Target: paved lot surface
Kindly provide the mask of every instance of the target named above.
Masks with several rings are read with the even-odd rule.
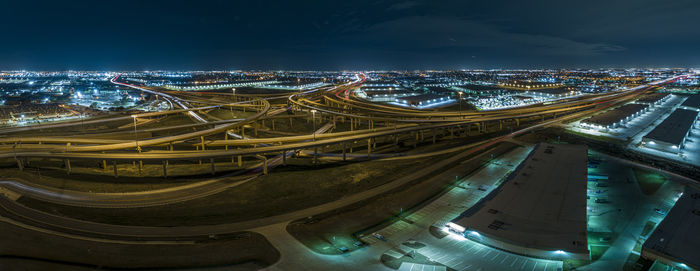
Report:
[[[545,271],[551,271],[562,270],[562,261],[544,260],[518,255],[495,249],[467,239],[450,236],[438,240],[431,236],[421,236],[420,240],[427,240],[427,246],[418,250],[418,252],[436,261],[456,270],[523,270],[532,271],[536,270]]]
[[[641,191],[637,183],[633,170],[634,166],[613,157],[601,155],[595,152],[591,152],[593,158],[601,161],[599,166],[594,169],[589,169],[589,173],[608,177],[607,179],[598,181],[608,184],[604,187],[597,187],[595,182],[590,182],[588,187],[590,198],[588,204],[588,222],[589,232],[610,232],[614,234],[612,242],[601,258],[588,265],[578,268],[578,270],[621,270],[630,255],[636,253],[632,250],[640,239],[642,231],[647,221],[660,221],[659,214],[654,211],[655,207],[667,211],[672,207],[678,194],[683,191],[680,181],[666,181],[654,195],[645,196]],[[605,203],[596,203],[595,198],[604,198],[609,200]]]
[[[411,263],[402,263],[398,270],[401,271],[444,271],[447,269],[443,266],[430,265]]]

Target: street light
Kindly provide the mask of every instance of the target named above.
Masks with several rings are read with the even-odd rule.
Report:
[[[138,138],[137,134],[136,119],[137,115],[131,115],[132,119],[133,117],[134,131],[135,140],[137,151],[138,149]]]
[[[236,88],[232,88],[232,100],[233,98],[235,102],[235,94]],[[230,106],[230,111],[232,115],[232,119],[234,117],[232,109],[233,107],[233,105]]]
[[[316,132],[315,125],[315,113],[318,111],[314,109],[311,110],[312,115],[313,129],[313,141],[315,141],[315,136]]]
[[[459,96],[459,102],[458,100],[459,104],[459,111],[462,111],[461,101],[462,97],[461,99],[463,92],[461,91],[458,92]]]

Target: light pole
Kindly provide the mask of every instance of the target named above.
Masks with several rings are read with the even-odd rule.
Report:
[[[313,141],[315,141],[315,136],[316,132],[315,125],[315,113],[318,111],[314,109],[311,110],[312,115],[313,131]]]
[[[459,106],[459,110],[461,113],[462,109],[461,103],[462,97],[461,99],[463,92],[461,91],[458,92],[459,96],[459,102],[458,100]]]
[[[232,88],[232,99],[235,103],[235,94],[236,88]],[[230,111],[232,115],[232,119],[234,115],[233,116],[233,112],[232,109],[233,105],[230,106]]]
[[[131,115],[133,119],[134,128],[134,132],[136,147],[138,151],[139,146],[138,145],[138,138],[137,134],[136,119],[137,115]]]

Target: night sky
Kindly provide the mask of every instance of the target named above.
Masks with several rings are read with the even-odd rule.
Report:
[[[517,68],[656,67],[700,67],[700,0],[676,0],[494,1],[490,0],[470,1],[221,1],[27,1],[3,1],[0,10],[0,69],[94,69],[99,70],[146,69],[426,69]]]

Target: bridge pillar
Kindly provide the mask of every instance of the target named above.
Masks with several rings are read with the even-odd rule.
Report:
[[[371,138],[368,138],[367,143],[368,143],[367,148],[367,156],[369,160],[371,153]]]
[[[215,163],[214,158],[210,158],[211,170],[211,174],[214,175],[215,175]]]
[[[264,159],[263,164],[263,174],[266,175],[268,174],[268,161],[266,156],[263,156]]]
[[[418,141],[419,137],[419,136],[418,132],[415,132],[415,137],[413,147],[416,148],[417,146]]]
[[[317,163],[318,152],[318,148],[316,145],[314,148],[313,160],[313,164],[316,165]]]
[[[503,121],[501,120],[499,120],[499,130],[502,130],[503,128]]]
[[[113,165],[114,177],[117,178],[118,176],[118,171],[117,164],[116,160],[113,161]]]
[[[20,171],[23,171],[24,167],[24,164],[21,159],[17,158],[16,159],[16,160],[18,167]]]
[[[163,160],[162,163],[163,173],[163,177],[166,178],[167,178],[167,164],[168,166],[167,160]]]
[[[432,143],[435,144],[436,142],[436,129],[433,128],[432,131]]]
[[[286,151],[282,151],[282,156],[283,166],[286,166]]]
[[[67,174],[70,175],[72,169],[71,166],[70,159],[65,159],[65,163]]]
[[[346,161],[346,144],[348,143],[344,142],[343,141],[342,153],[343,157],[343,161]]]
[[[225,140],[228,140],[228,136],[229,130],[227,130],[224,132],[225,138]],[[228,150],[228,144],[225,145],[225,150]]]

